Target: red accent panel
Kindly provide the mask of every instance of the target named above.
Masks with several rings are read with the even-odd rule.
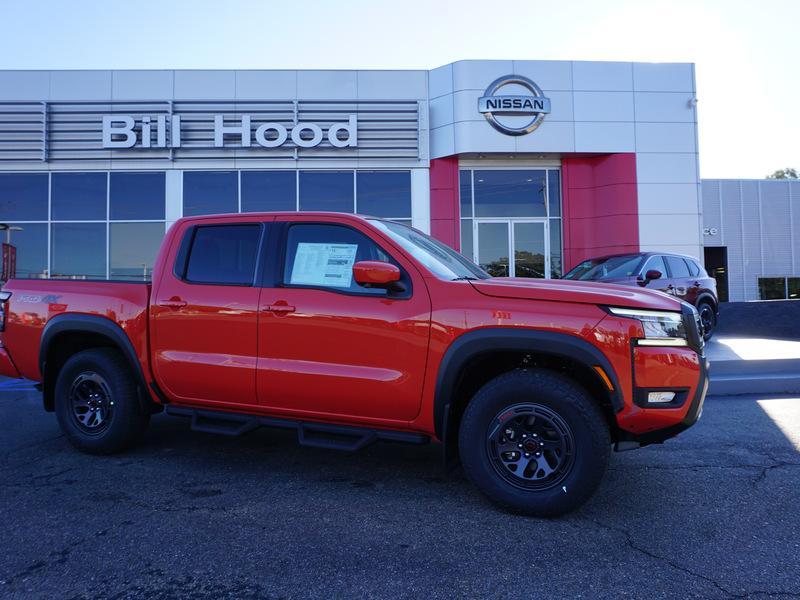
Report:
[[[458,179],[458,157],[446,157],[430,160],[430,195],[431,235],[435,238],[457,250],[460,250],[460,213]]]
[[[596,156],[562,156],[563,227],[564,260],[565,270],[569,270],[584,259],[607,254],[639,251],[638,214],[638,201],[636,175],[636,155],[632,153],[619,153]]]

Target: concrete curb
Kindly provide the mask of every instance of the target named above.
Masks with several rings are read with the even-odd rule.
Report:
[[[722,396],[728,395],[761,394],[789,394],[800,393],[800,359],[790,359],[786,360],[720,360],[711,362],[709,373],[710,380],[708,394]]]

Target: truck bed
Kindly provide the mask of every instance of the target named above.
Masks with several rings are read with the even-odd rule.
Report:
[[[148,331],[147,314],[151,285],[146,282],[98,280],[12,279],[3,287],[3,291],[12,293],[7,305],[6,327],[0,338],[5,349],[13,348],[10,364],[0,365],[0,374],[11,376],[20,376],[39,381],[41,377],[38,361],[40,342],[45,326],[53,319],[65,314],[83,314],[100,316],[117,323],[131,340],[142,365],[148,365],[147,348]]]

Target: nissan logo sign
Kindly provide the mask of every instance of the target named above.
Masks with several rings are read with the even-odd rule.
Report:
[[[516,75],[507,75],[497,79],[489,85],[478,102],[478,109],[495,129],[504,134],[518,136],[533,132],[542,122],[546,114],[550,113],[550,99],[545,97],[541,89],[531,80],[525,77]],[[514,127],[497,119],[498,115],[518,116],[523,115],[529,115],[533,118],[526,125],[519,127]],[[499,95],[498,91],[502,88],[510,85],[515,85],[523,87],[529,91],[531,95]]]

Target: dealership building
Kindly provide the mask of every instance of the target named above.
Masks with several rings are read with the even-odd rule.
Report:
[[[305,70],[0,71],[0,217],[15,248],[18,277],[149,279],[156,251],[167,227],[184,215],[281,210],[358,212],[407,222],[458,249],[496,275],[555,278],[584,258],[619,252],[668,251],[702,258],[724,286],[730,301],[777,297],[781,279],[785,298],[797,293],[800,225],[800,187],[790,182],[703,181],[699,179],[695,75],[693,64],[512,60],[458,62],[427,71],[327,71]]]

